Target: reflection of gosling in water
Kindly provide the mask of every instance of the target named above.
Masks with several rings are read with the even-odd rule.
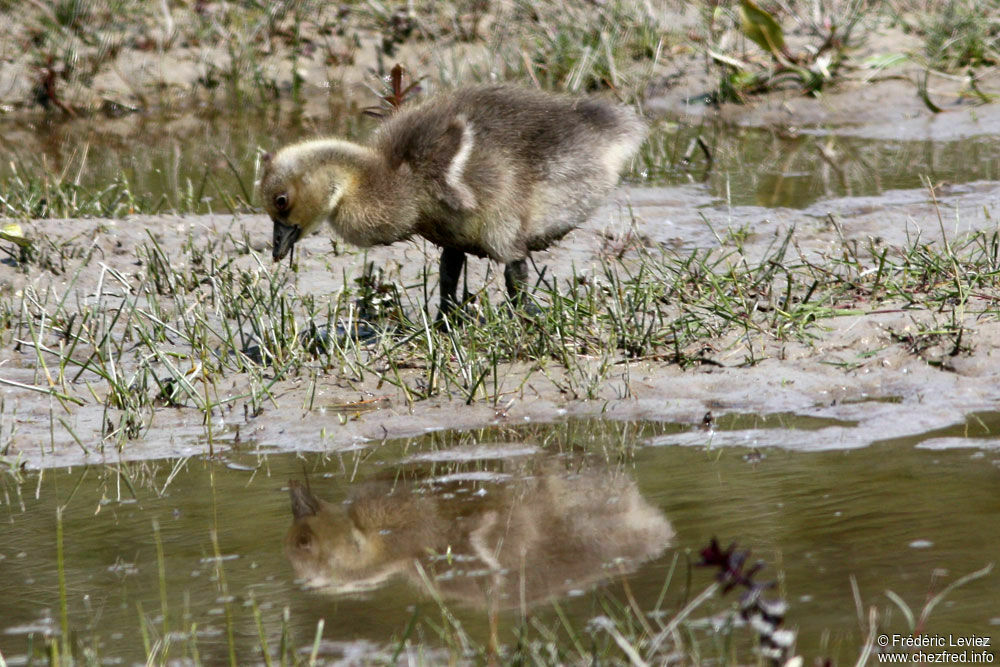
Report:
[[[462,495],[462,500],[398,489],[389,493],[381,483],[362,484],[346,507],[321,501],[295,480],[290,487],[294,522],[285,539],[285,551],[298,577],[307,585],[338,593],[371,589],[399,573],[421,586],[417,562],[445,596],[479,606],[487,603],[486,592],[498,607],[517,606],[523,593],[526,604],[544,601],[596,583],[659,555],[672,540],[673,530],[663,515],[643,499],[633,481],[623,474],[593,471],[573,474],[547,472],[514,484],[488,485],[485,496]]]
[[[565,97],[517,87],[496,85],[463,89],[440,96],[391,116],[365,146],[338,139],[319,139],[291,145],[263,158],[257,196],[273,220],[273,257],[276,262],[288,254],[298,239],[315,231],[325,219],[343,239],[360,246],[382,245],[420,235],[443,248],[441,259],[441,311],[447,314],[456,304],[456,291],[466,252],[504,263],[508,295],[516,298],[527,278],[527,257],[531,251],[542,250],[582,223],[614,187],[625,164],[636,151],[646,132],[643,124],[629,109],[598,99]]]

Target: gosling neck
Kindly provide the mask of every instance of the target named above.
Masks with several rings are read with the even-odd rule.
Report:
[[[326,177],[341,186],[331,192],[329,222],[337,233],[349,242],[362,247],[388,244],[408,238],[414,233],[418,218],[419,204],[413,176],[409,166],[404,164],[393,167],[381,152],[365,146],[352,145],[353,152],[339,151],[341,157],[326,162]]]

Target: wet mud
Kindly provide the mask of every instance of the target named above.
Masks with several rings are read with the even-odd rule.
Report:
[[[274,385],[275,400],[251,420],[236,406],[208,429],[200,412],[181,407],[157,410],[148,431],[119,450],[102,447],[104,408],[80,386],[72,388],[86,403],[67,411],[47,397],[5,385],[3,409],[9,456],[30,468],[191,454],[231,447],[271,450],[326,450],[434,430],[585,416],[695,423],[707,412],[791,413],[857,422],[839,434],[782,443],[797,449],[856,448],[885,437],[901,437],[962,422],[967,413],[992,409],[998,399],[996,352],[1000,328],[990,310],[993,294],[973,294],[962,325],[968,351],[958,356],[934,347],[915,355],[900,338],[936,319],[933,313],[911,311],[903,304],[844,303],[845,314],[813,327],[809,344],[754,335],[713,341],[705,356],[712,362],[686,369],[662,360],[625,360],[592,400],[572,399],[544,377],[522,383],[527,371],[515,362],[503,370],[503,401],[468,405],[445,395],[418,402],[376,380],[346,384],[333,377],[281,380]],[[715,164],[643,174],[641,160],[630,180],[590,221],[547,252],[534,254],[535,269],[557,285],[574,274],[596,273],[602,255],[640,245],[684,251],[719,247],[727,238],[741,238],[740,253],[752,262],[790,232],[796,255],[822,263],[840,245],[898,248],[914,242],[939,243],[978,230],[995,231],[1000,199],[1000,108],[955,97],[961,82],[941,80],[931,92],[956,100],[931,114],[907,81],[860,70],[814,99],[781,90],[745,106],[726,105],[720,111],[691,101],[706,84],[688,55],[676,57],[673,67],[689,74],[653,95],[646,106],[661,150],[675,157],[696,133],[708,139],[716,155]],[[147,175],[140,190],[171,194],[194,187],[216,211],[223,192],[249,187],[257,146],[326,131],[361,133],[371,130],[341,103],[305,112],[295,124],[276,117],[195,123],[183,116],[151,124],[141,115],[108,121],[99,136],[120,136],[119,141],[94,141],[93,124],[80,119],[62,126],[10,118],[8,142],[26,156],[44,155],[55,166],[95,181],[126,168]],[[61,263],[58,273],[0,267],[0,288],[15,297],[30,292],[114,308],[126,286],[108,275],[135,276],[139,248],[153,236],[167,257],[176,257],[184,243],[244,239],[252,255],[233,258],[243,267],[266,264],[271,223],[259,214],[207,215],[130,216],[124,219],[31,220],[22,224],[28,233],[71,248],[76,255]],[[418,241],[362,252],[333,242],[324,234],[301,241],[293,288],[322,302],[373,262],[401,285],[419,283],[425,266],[435,266],[437,249]],[[21,344],[0,352],[0,374],[16,383],[38,384],[36,351]],[[894,33],[872,37],[866,47],[872,53],[913,47],[912,38]],[[499,291],[496,267],[473,260],[468,283]],[[124,149],[136,134],[156,137],[155,146],[138,156]],[[243,379],[236,377],[232,392],[238,395]],[[238,177],[222,162],[231,158]]]
[[[845,306],[845,315],[823,321],[807,343],[756,336],[715,341],[706,354],[712,363],[685,369],[663,360],[625,360],[591,400],[571,399],[546,377],[534,375],[526,385],[521,380],[529,369],[515,361],[504,370],[498,404],[465,404],[445,395],[416,402],[373,377],[346,385],[335,376],[278,380],[272,390],[276,399],[251,419],[237,405],[227,407],[210,426],[213,451],[228,448],[299,451],[339,449],[372,440],[421,434],[426,431],[586,416],[696,423],[708,412],[788,413],[857,422],[839,432],[784,442],[785,446],[806,450],[861,447],[886,437],[901,437],[962,422],[966,413],[993,409],[998,399],[996,354],[1000,324],[978,304],[965,315],[967,353],[955,355],[944,345],[914,354],[899,334],[933,322],[935,314],[882,303],[876,308],[861,301]],[[1000,183],[977,182],[950,186],[933,200],[924,189],[893,191],[878,196],[833,198],[798,209],[723,205],[699,185],[623,189],[588,224],[533,260],[557,285],[576,273],[596,272],[607,241],[639,233],[650,243],[693,248],[713,248],[730,229],[749,233],[741,248],[749,260],[759,256],[792,229],[796,252],[820,261],[845,239],[863,244],[877,236],[882,247],[901,246],[918,237],[927,243],[996,227]],[[69,240],[78,250],[61,274],[4,270],[3,289],[118,307],[127,287],[111,275],[135,276],[136,250],[153,234],[169,256],[183,244],[223,238],[249,239],[251,253],[233,259],[248,267],[268,262],[270,223],[262,216],[137,216],[122,220],[53,220],[25,222],[27,233],[41,233],[58,242]],[[207,432],[202,413],[191,408],[156,409],[147,432],[118,451],[101,447],[105,407],[88,396],[86,386],[69,385],[84,404],[68,410],[47,397],[4,385],[4,418],[11,437],[8,454],[32,468],[205,453]],[[341,289],[344,276],[360,275],[371,261],[401,284],[419,284],[424,267],[436,264],[437,249],[414,241],[367,251],[331,252],[331,239],[318,234],[299,243],[293,288],[321,300]],[[39,371],[34,347],[20,343],[0,353],[4,378],[34,386]],[[468,281],[502,293],[495,267],[473,260]],[[101,260],[81,264],[86,253],[99,253]],[[243,381],[237,374],[231,391],[236,395]],[[311,396],[313,409],[302,409]]]

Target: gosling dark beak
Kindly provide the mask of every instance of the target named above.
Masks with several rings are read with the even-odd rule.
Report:
[[[283,224],[277,220],[273,220],[273,240],[272,253],[273,261],[277,262],[281,260],[293,249],[294,245],[300,237],[301,233],[301,228],[297,226]]]

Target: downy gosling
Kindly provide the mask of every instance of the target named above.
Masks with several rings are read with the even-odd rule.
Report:
[[[456,291],[467,252],[505,264],[505,282],[510,299],[517,303],[527,278],[527,259],[530,252],[544,249],[584,222],[616,184],[620,174],[645,137],[645,124],[628,108],[600,99],[564,96],[506,85],[490,85],[457,90],[400,110],[386,120],[366,145],[335,138],[315,139],[287,146],[263,158],[257,195],[273,221],[273,260],[281,261],[299,239],[313,232],[326,220],[344,240],[362,247],[389,244],[418,235],[441,247],[440,270],[440,308],[442,316],[457,307]]]

